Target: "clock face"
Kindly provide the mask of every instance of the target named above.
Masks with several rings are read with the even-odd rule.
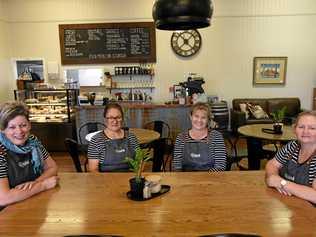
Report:
[[[171,37],[171,46],[174,52],[180,56],[186,57],[191,56],[198,52],[201,46],[202,41],[200,33],[196,30],[185,30],[187,31],[178,32],[174,32]]]

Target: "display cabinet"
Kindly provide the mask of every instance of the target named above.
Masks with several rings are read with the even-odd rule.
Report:
[[[66,137],[76,139],[75,114],[74,110],[75,110],[74,106],[77,105],[77,101],[79,90],[73,89],[42,89],[40,90],[15,90],[14,92],[16,100],[25,102],[29,106],[30,112],[30,119],[32,126],[31,132],[36,135],[48,151],[65,151],[64,141]]]
[[[45,90],[41,89],[42,90],[14,90],[15,100],[22,101],[28,105],[30,110],[30,120],[33,122],[70,122],[73,115],[73,108],[77,103],[78,94],[78,90],[72,89],[49,89]]]

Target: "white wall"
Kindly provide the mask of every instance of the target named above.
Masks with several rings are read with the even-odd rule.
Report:
[[[275,97],[296,96],[301,98],[303,108],[311,109],[312,89],[316,84],[316,48],[314,44],[316,40],[316,0],[214,0],[215,9],[211,27],[199,30],[202,36],[202,48],[198,54],[189,58],[181,58],[175,55],[170,46],[170,39],[172,32],[157,30],[157,58],[155,82],[155,100],[160,102],[171,99],[171,95],[168,91],[168,87],[184,80],[184,74],[188,72],[196,72],[204,76],[206,83],[204,87],[208,94],[217,94],[222,98],[229,101],[233,98],[242,97]],[[12,48],[11,57],[43,57],[47,61],[60,61],[58,30],[58,24],[121,21],[150,21],[153,1],[144,0],[49,0],[9,0],[8,5],[8,20],[10,27],[10,44]],[[287,77],[285,86],[252,87],[253,61],[254,56],[288,56]],[[11,93],[12,89],[7,93]]]
[[[7,1],[5,0],[0,0],[0,85],[1,83],[0,90],[0,102],[5,101],[9,99],[12,99],[14,86],[14,80],[12,80],[10,73],[11,73],[10,68],[9,57],[10,59],[10,53],[9,46],[10,48],[9,39],[9,35],[7,17]]]

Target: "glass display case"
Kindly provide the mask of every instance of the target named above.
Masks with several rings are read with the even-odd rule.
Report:
[[[75,89],[42,89],[38,90],[14,90],[15,100],[22,101],[28,105],[30,109],[30,118],[31,122],[40,122],[38,123],[55,122],[59,123],[66,122],[71,122],[72,116],[74,115],[73,110],[75,105],[77,105],[77,100],[79,91]]]

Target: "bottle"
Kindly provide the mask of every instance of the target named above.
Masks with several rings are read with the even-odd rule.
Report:
[[[145,185],[143,191],[143,197],[144,199],[148,199],[151,198],[151,191],[149,187],[149,184],[151,184],[147,181],[146,180]]]

